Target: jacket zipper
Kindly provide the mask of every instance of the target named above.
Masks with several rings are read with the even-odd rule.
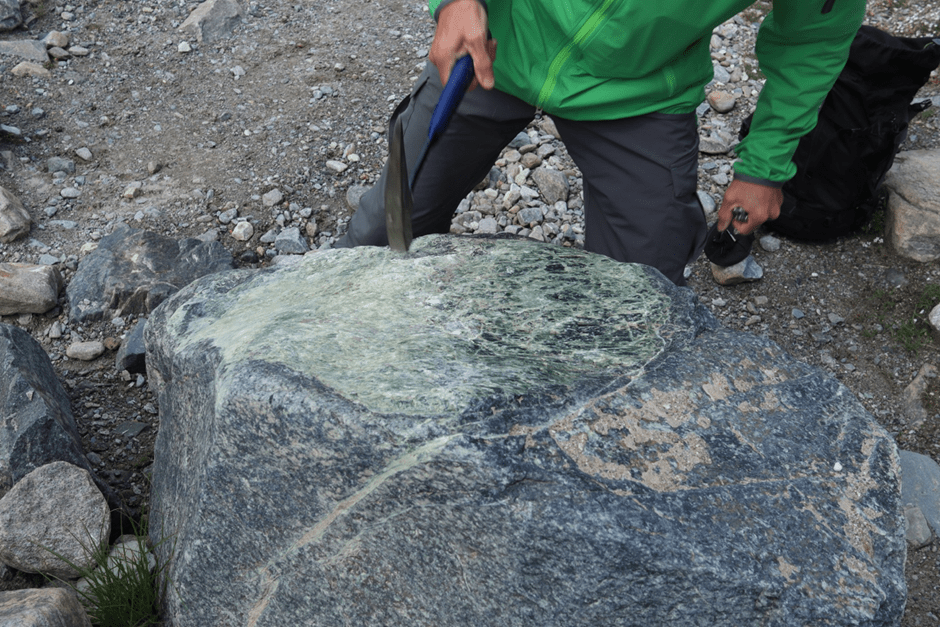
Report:
[[[578,46],[592,34],[607,17],[607,11],[615,0],[605,0],[603,4],[597,8],[578,30],[573,39],[567,43],[555,57],[550,65],[546,79],[539,93],[536,106],[543,109],[556,86],[558,77],[562,68],[568,61],[575,47]]]

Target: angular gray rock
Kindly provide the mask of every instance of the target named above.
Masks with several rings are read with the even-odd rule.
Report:
[[[34,470],[14,485],[0,501],[0,561],[23,572],[40,573],[64,579],[76,579],[82,569],[91,569],[95,564],[93,551],[108,541],[110,530],[110,511],[107,503],[88,472],[65,462],[54,462]]]
[[[13,30],[20,26],[23,22],[22,13],[20,7],[20,0],[0,0],[0,32]]]
[[[0,41],[0,55],[7,55],[24,59],[42,64],[49,62],[49,57],[46,51],[46,47],[41,41],[28,39],[21,40]]]
[[[147,314],[170,295],[200,276],[234,267],[232,256],[219,242],[204,242],[192,238],[178,241],[152,232],[137,230],[121,224],[113,233],[101,239],[96,250],[82,260],[66,291],[70,305],[70,319],[77,323],[133,314]]]
[[[32,222],[31,217],[22,204],[14,195],[4,188],[0,186],[0,242],[9,243],[28,235]]]
[[[146,348],[144,342],[144,329],[146,324],[146,320],[139,320],[127,335],[117,352],[116,359],[116,368],[119,372],[125,370],[134,373],[141,373],[145,372],[145,360]]]
[[[904,506],[918,506],[935,532],[940,536],[940,465],[929,457],[909,451],[900,451],[900,459],[902,474],[902,501]]]
[[[0,592],[0,627],[92,627],[89,618],[74,593],[60,588],[45,588]]]
[[[281,231],[276,237],[274,243],[276,250],[282,254],[303,254],[309,251],[309,247],[306,241],[300,233],[299,227],[289,227]]]
[[[69,397],[59,381],[44,350],[26,331],[12,325],[0,324],[0,494],[5,493],[16,482],[37,468],[55,461],[65,461],[91,471],[85,455],[70,406]]]
[[[544,167],[540,167],[532,171],[531,175],[538,187],[539,191],[547,204],[552,205],[556,202],[561,201],[566,201],[569,193],[569,185],[566,175],[562,172]]]
[[[160,549],[176,591],[165,599],[168,625],[532,625],[805,625],[825,616],[827,625],[898,625],[905,604],[905,537],[896,446],[845,387],[824,373],[794,360],[767,339],[722,329],[689,290],[673,286],[656,271],[579,251],[516,240],[436,236],[417,239],[407,257],[372,247],[321,252],[271,270],[230,272],[203,278],[175,295],[153,314],[146,329],[149,380],[159,395],[160,427],[155,451],[151,529],[156,538],[171,532],[175,542]]]
[[[7,315],[25,313],[44,313],[57,305],[59,292],[62,286],[62,279],[58,270],[52,265],[43,265],[0,262],[0,315]]]
[[[194,38],[199,42],[212,42],[223,38],[228,35],[239,22],[242,14],[239,4],[234,0],[206,0],[194,10],[179,28],[180,31]]]
[[[940,259],[940,150],[917,150],[899,153],[885,178],[884,184],[890,192],[886,221],[886,239],[898,254],[920,262],[927,262]]]

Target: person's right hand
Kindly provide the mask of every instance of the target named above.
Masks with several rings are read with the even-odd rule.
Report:
[[[477,0],[457,0],[445,6],[439,13],[437,26],[428,58],[438,69],[442,83],[446,85],[453,66],[459,58],[469,54],[473,59],[475,76],[469,88],[471,91],[478,84],[485,89],[493,89],[495,82],[492,66],[496,53],[496,40],[487,40],[487,12]]]

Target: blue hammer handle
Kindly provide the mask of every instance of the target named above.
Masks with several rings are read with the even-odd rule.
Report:
[[[474,68],[472,58],[468,55],[458,59],[453,68],[432,115],[428,136],[413,170],[408,186],[413,188],[415,179],[430,145],[445,129],[452,115],[461,101],[474,76]]]

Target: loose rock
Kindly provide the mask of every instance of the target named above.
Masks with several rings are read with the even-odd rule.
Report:
[[[0,315],[31,313],[41,314],[57,306],[59,292],[62,286],[62,280],[59,271],[53,266],[40,264],[0,263]]]
[[[0,186],[0,242],[8,243],[24,237],[29,233],[32,223],[32,219],[17,197],[4,188]]]
[[[0,500],[0,561],[25,572],[40,573],[67,579],[78,578],[80,568],[89,569],[95,564],[93,556],[86,547],[97,547],[108,540],[110,529],[110,513],[107,503],[87,472],[66,462],[53,462],[37,469],[25,476]]]
[[[70,358],[85,361],[90,361],[95,359],[104,353],[106,346],[100,341],[75,342],[69,346],[66,351],[66,355]]]
[[[65,589],[51,587],[40,589],[32,589],[0,592],[0,624],[10,627],[91,627],[89,617],[75,594]]]

